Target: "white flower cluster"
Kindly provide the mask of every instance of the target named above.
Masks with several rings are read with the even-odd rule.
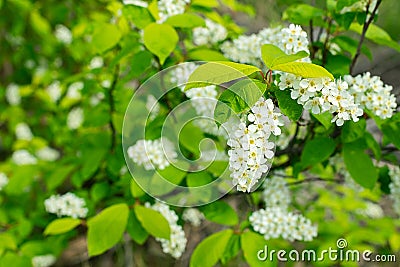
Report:
[[[144,1],[138,0],[122,0],[123,4],[126,5],[130,4],[133,5],[142,7],[146,8],[148,7],[148,3]]]
[[[391,94],[393,87],[389,85],[384,84],[382,80],[377,76],[373,76],[368,72],[358,75],[354,77],[345,74],[344,79],[349,85],[349,91],[354,97],[356,103],[359,103],[361,108],[366,108],[370,110],[377,116],[383,119],[390,118],[395,110],[397,106],[396,99],[395,95]]]
[[[6,174],[1,172],[0,173],[0,191],[2,191],[4,187],[8,184],[9,180]]]
[[[56,216],[68,216],[74,218],[84,218],[87,216],[88,210],[85,206],[86,204],[83,198],[79,198],[74,194],[70,192],[63,195],[53,195],[49,198],[44,201],[45,208],[48,213],[58,214]]]
[[[12,155],[12,159],[15,164],[18,165],[33,165],[37,164],[37,160],[31,153],[24,149],[22,149],[15,151]]]
[[[262,198],[265,203],[266,207],[278,207],[286,211],[288,207],[291,202],[291,196],[289,188],[287,187],[287,183],[285,179],[277,176],[272,175],[271,178],[265,180],[263,185],[264,189],[262,193]]]
[[[261,209],[252,213],[249,219],[254,231],[258,232],[263,235],[266,240],[282,237],[284,239],[291,241],[297,240],[302,241],[311,241],[318,235],[317,226],[312,224],[310,220],[301,215],[290,212],[287,212],[278,207],[270,207],[265,209]]]
[[[247,36],[239,36],[236,40],[224,42],[221,46],[221,49],[225,56],[236,62],[254,64],[252,65],[262,66],[261,55],[261,47],[265,44],[272,44],[282,49],[285,53],[290,54],[296,53],[303,50],[309,54],[307,34],[299,25],[290,24],[289,27],[284,27],[266,28],[255,34]],[[302,61],[311,61],[307,58]]]
[[[57,102],[60,98],[62,93],[62,88],[61,90],[60,82],[58,81],[53,81],[46,89],[46,91],[50,98],[53,102]]]
[[[227,37],[227,31],[225,27],[209,19],[205,19],[205,27],[197,27],[193,29],[193,40],[194,44],[199,45],[204,45],[215,44],[223,40]]]
[[[84,121],[84,113],[82,108],[78,107],[74,108],[68,113],[67,118],[67,127],[72,130],[74,130],[80,128]]]
[[[332,81],[328,78],[304,78],[288,73],[282,73],[280,77],[279,87],[282,91],[290,87],[291,93],[291,98],[296,100],[299,104],[303,105],[306,110],[310,110],[314,114],[319,114],[327,111],[336,115],[331,119],[339,126],[343,125],[345,121],[350,120],[357,122],[362,115],[363,111],[349,90],[348,82],[340,80]]]
[[[375,203],[369,201],[365,203],[367,204],[366,205],[364,209],[360,209],[356,210],[357,213],[366,217],[368,217],[374,219],[378,219],[383,217],[384,216],[384,212],[381,206]]]
[[[84,87],[84,83],[80,81],[76,82],[75,82],[69,85],[67,92],[66,97],[72,99],[81,99],[81,91]]]
[[[146,107],[149,112],[150,112],[149,117],[150,120],[153,120],[159,113],[160,109],[160,105],[157,100],[153,95],[148,95],[146,103]]]
[[[93,94],[90,98],[89,102],[92,107],[97,106],[105,97],[104,93],[103,92],[99,92],[94,94]]]
[[[134,146],[130,146],[127,150],[127,154],[136,164],[141,165],[147,170],[153,170],[156,168],[162,170],[170,165],[170,161],[177,158],[177,154],[174,149],[173,145],[168,139],[164,138],[153,140],[146,140],[142,139],[137,141]]]
[[[89,64],[89,69],[97,69],[103,67],[104,63],[104,61],[102,57],[98,56],[97,56],[93,58],[92,58]]]
[[[394,209],[396,212],[396,213],[400,215],[400,167],[398,166],[391,166],[389,170],[389,174],[391,178],[392,182],[389,184],[390,192],[391,192],[390,196],[394,203]]]
[[[6,89],[6,98],[8,102],[11,106],[15,106],[20,104],[21,100],[21,96],[19,90],[19,86],[16,84],[12,83],[8,85]]]
[[[35,153],[38,158],[45,161],[53,162],[57,160],[60,156],[60,152],[57,150],[46,146],[36,151],[36,153]]]
[[[155,239],[160,242],[164,253],[170,254],[173,258],[180,258],[184,251],[186,246],[187,240],[184,232],[182,226],[177,224],[178,218],[177,214],[172,210],[170,210],[168,205],[158,202],[152,205],[147,202],[144,206],[151,208],[156,211],[162,214],[169,223],[171,232],[170,236],[170,240],[159,238]]]
[[[268,161],[272,159],[274,155],[274,143],[269,141],[271,133],[277,136],[281,134],[280,126],[283,125],[280,120],[281,113],[274,112],[275,107],[271,99],[266,100],[261,97],[254,105],[246,118],[249,122],[248,126],[245,122],[240,122],[232,131],[227,143],[230,148],[228,152],[229,158],[229,168],[232,172],[233,184],[237,187],[237,191],[250,192],[253,186],[257,183],[261,176],[269,170]]]
[[[164,22],[168,17],[175,15],[181,14],[185,12],[186,5],[190,3],[192,1],[190,0],[159,0],[158,3],[158,14],[160,19],[159,20],[160,23]]]
[[[71,32],[65,25],[59,24],[55,26],[55,36],[58,41],[67,45],[72,43],[73,37]]]
[[[195,208],[188,208],[186,209],[185,209],[182,215],[183,220],[190,223],[191,224],[196,227],[200,226],[202,221],[205,219],[204,215],[202,212]]]
[[[57,260],[55,256],[51,254],[47,254],[45,255],[41,255],[33,257],[31,261],[33,267],[49,267],[53,265],[56,261]]]
[[[15,128],[15,134],[17,139],[19,140],[23,140],[30,141],[33,139],[33,135],[29,126],[25,123],[18,123]]]

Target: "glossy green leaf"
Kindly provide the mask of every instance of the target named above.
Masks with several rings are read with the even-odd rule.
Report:
[[[261,70],[257,67],[239,63],[219,61],[205,63],[198,67],[190,76],[188,80],[188,84],[186,85],[185,90],[189,89],[208,85],[213,84],[220,84],[232,81],[241,78],[245,77],[253,73]]]
[[[129,211],[129,216],[127,225],[127,229],[126,229],[128,233],[135,242],[141,245],[146,241],[149,235],[145,229],[142,226],[136,216],[134,210]]]
[[[305,145],[301,157],[301,162],[304,167],[311,166],[324,161],[328,159],[330,155],[334,152],[336,145],[333,139],[326,137],[317,137],[309,141]]]
[[[134,209],[136,217],[140,222],[142,226],[147,232],[156,237],[170,240],[170,227],[168,222],[163,215],[153,209],[138,205],[136,205]]]
[[[88,220],[88,234],[87,239],[89,256],[95,256],[103,253],[112,247],[121,239],[126,227],[129,213],[129,209],[127,205],[123,203],[124,204],[116,204],[105,209],[101,212]]]
[[[276,70],[277,70],[294,74],[300,76],[304,78],[314,78],[327,77],[333,80],[334,79],[333,75],[324,68],[318,65],[312,63],[300,62],[290,62],[284,64],[276,65],[271,69]]]
[[[80,219],[68,218],[60,218],[62,219],[57,219],[48,224],[44,231],[45,236],[46,235],[55,235],[65,233],[73,229],[78,226],[81,222],[81,220]]]
[[[238,254],[240,250],[240,235],[234,234],[233,234],[229,240],[228,245],[227,243],[226,248],[221,258],[221,262],[222,264],[226,264],[228,262]]]
[[[315,26],[316,25],[322,25],[322,19],[325,13],[324,10],[318,8],[307,4],[299,4],[295,5],[290,5],[284,12],[281,19],[290,21],[292,23],[304,25],[309,25],[310,20],[313,20]]]
[[[178,42],[179,38],[177,33],[172,26],[165,24],[150,23],[144,30],[143,38],[146,48],[151,52],[158,57],[161,65],[163,65],[167,57],[172,53],[176,46]]]
[[[378,44],[390,47],[398,51],[400,51],[400,46],[397,42],[393,41],[389,34],[384,30],[378,26],[374,24],[370,24],[366,33],[365,37],[373,42],[377,43]],[[362,33],[362,30],[363,26],[358,24],[359,23],[352,23],[349,29],[360,34]]]
[[[189,13],[182,13],[184,14],[180,14],[169,17],[168,18],[168,19],[164,22],[174,27],[183,28],[191,28],[205,26],[205,23],[204,19],[199,16],[195,14]]]
[[[342,128],[342,133],[341,138],[343,142],[343,143],[347,143],[352,142],[364,136],[364,134],[366,130],[366,123],[365,119],[362,119],[357,122],[350,121],[346,121]]]
[[[133,5],[124,5],[122,9],[123,15],[136,26],[140,29],[143,29],[148,25],[153,22],[154,22],[154,20],[147,8],[137,6]]]
[[[267,244],[267,242],[262,235],[249,231],[247,231],[241,234],[241,249],[242,247],[244,257],[249,266],[254,267],[259,267],[268,266],[268,263],[270,263],[269,258],[267,261],[263,261],[258,258],[258,256],[263,257],[268,256],[270,255],[265,255],[264,251],[266,251],[264,249]]]
[[[278,47],[274,45],[270,44],[264,44],[261,48],[262,58],[265,64],[269,69],[273,69],[274,66],[287,63],[297,61],[295,60],[301,59],[308,56],[308,53],[304,51],[300,51],[295,54],[289,55],[288,55],[284,52]]]
[[[328,129],[332,126],[332,122],[331,121],[333,117],[333,115],[328,111],[323,113],[317,114],[311,114],[314,118],[318,120],[326,129]]]
[[[393,121],[395,122],[390,122],[384,123],[381,125],[381,129],[385,137],[394,145],[399,149],[400,149],[400,122]]]
[[[211,203],[202,207],[200,207],[200,209],[204,215],[207,220],[220,224],[227,225],[236,225],[239,221],[237,213],[235,211],[230,205],[223,201],[217,201],[212,203]]]
[[[202,241],[195,249],[191,257],[190,262],[190,267],[212,267],[217,264],[221,257],[222,257],[226,247],[233,232],[231,229],[227,229],[214,234],[209,236]]]
[[[110,49],[116,45],[119,41],[121,37],[121,33],[116,25],[103,23],[98,25],[97,26],[94,33],[92,37],[92,43],[98,53],[102,53]]]
[[[301,117],[303,110],[303,106],[297,103],[297,101],[291,98],[290,91],[291,90],[279,90],[279,89],[275,91],[275,95],[278,101],[279,108],[283,114],[287,116],[290,120],[295,121],[296,121]]]

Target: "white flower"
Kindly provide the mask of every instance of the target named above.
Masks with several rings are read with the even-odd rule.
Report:
[[[6,89],[6,98],[8,102],[11,106],[15,106],[20,104],[21,100],[21,98],[19,90],[19,86],[13,83],[12,83],[8,85]]]
[[[30,141],[33,139],[33,135],[29,126],[25,123],[18,123],[15,128],[15,133],[18,140],[23,140]]]
[[[60,152],[52,148],[46,146],[36,151],[36,156],[40,159],[46,161],[52,162],[57,160],[60,156]]]
[[[270,207],[265,209],[261,209],[252,213],[249,219],[254,231],[258,232],[263,235],[266,240],[277,238],[281,237],[282,238],[291,241],[299,240],[300,241],[311,241],[318,235],[317,226],[312,224],[310,220],[300,215],[285,211],[278,207]]]
[[[89,68],[92,69],[97,69],[103,67],[104,63],[103,58],[99,56],[97,56],[93,58],[92,59],[89,64]]]
[[[184,220],[196,227],[200,226],[202,221],[203,220],[205,219],[204,214],[197,209],[195,208],[188,208],[186,209],[185,209],[182,215],[183,220]]]
[[[160,110],[160,105],[157,100],[153,95],[148,95],[146,105],[147,110],[150,112],[149,117],[150,120],[154,119],[158,114]]]
[[[48,213],[53,213],[60,217],[61,216],[66,216],[74,218],[84,218],[87,216],[88,210],[85,206],[87,206],[83,198],[79,198],[74,193],[69,192],[63,195],[53,195],[49,198],[44,201],[45,208]]]
[[[356,210],[357,213],[364,216],[374,219],[378,219],[383,217],[384,216],[384,212],[380,205],[368,201],[367,203],[366,201],[366,206],[364,209],[360,209]]]
[[[50,97],[50,99],[54,102],[58,101],[60,99],[62,92],[61,86],[59,81],[55,81],[49,85],[46,89],[47,93]]]
[[[278,207],[286,211],[291,201],[291,197],[290,192],[287,186],[287,183],[284,178],[281,178],[277,176],[273,176],[269,179],[266,179],[263,185],[264,189],[262,196],[265,203],[266,207]]]
[[[23,149],[15,151],[12,155],[12,159],[15,164],[20,165],[34,165],[37,163],[37,159],[26,150],[24,149]]]
[[[170,209],[168,205],[158,202],[152,205],[148,202],[144,205],[157,211],[162,214],[169,223],[171,231],[170,236],[170,240],[159,238],[155,239],[160,242],[164,253],[169,254],[176,259],[180,258],[184,251],[186,246],[187,240],[184,232],[182,226],[177,225],[178,217],[174,211]]]
[[[157,2],[158,6],[158,14],[160,18],[158,22],[161,23],[165,21],[168,17],[175,15],[181,14],[185,12],[186,5],[191,2],[189,1],[191,0],[160,0]]]
[[[70,111],[67,117],[67,127],[72,130],[78,129],[82,125],[84,120],[84,116],[83,109],[79,107],[76,107]]]
[[[33,257],[31,262],[33,267],[49,267],[53,265],[56,261],[57,260],[55,256],[51,254],[47,254],[45,255],[41,255]]]
[[[99,92],[95,94],[90,97],[90,105],[93,106],[93,107],[98,105],[105,97],[104,93],[103,92]]]
[[[124,5],[129,5],[129,4],[142,7],[146,8],[148,7],[148,3],[144,1],[136,0],[124,0],[122,1]]]
[[[80,99],[81,97],[81,91],[84,87],[84,83],[79,81],[80,82],[75,82],[69,85],[66,97],[72,99]]]
[[[8,184],[9,180],[6,174],[1,172],[0,173],[0,191],[2,191],[4,187]]]
[[[65,26],[60,24],[57,24],[55,28],[55,36],[59,42],[66,44],[71,44],[73,39],[71,31]]]
[[[128,155],[136,164],[141,165],[147,170],[152,170],[156,168],[162,170],[170,165],[170,161],[176,159],[177,155],[171,142],[168,139],[164,138],[163,139],[151,140],[146,140],[142,139],[137,141],[134,145],[129,147],[127,150]]]
[[[216,44],[216,43],[225,39],[227,35],[227,30],[223,26],[208,19],[205,19],[205,22],[206,26],[204,27],[197,27],[193,29],[193,42],[197,45],[201,45]]]

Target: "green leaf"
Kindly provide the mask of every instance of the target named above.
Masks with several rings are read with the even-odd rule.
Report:
[[[100,23],[102,24],[97,25],[95,29],[94,33],[92,37],[92,43],[98,53],[102,53],[110,49],[116,45],[119,41],[121,37],[121,34],[117,26],[112,24]]]
[[[172,26],[167,24],[163,24],[151,23],[144,29],[144,33],[143,37],[144,43],[147,49],[159,58],[160,64],[163,65],[166,59],[172,52],[175,48],[178,42],[179,38],[177,33]]]
[[[147,208],[143,206],[136,205],[134,209],[136,217],[140,221],[142,226],[147,232],[156,237],[170,240],[170,227],[168,222],[162,214],[150,208]]]
[[[50,174],[45,177],[46,181],[47,188],[49,191],[53,190],[63,183],[68,176],[75,168],[76,167],[72,165],[68,165],[66,166],[59,166]]]
[[[180,14],[169,17],[168,18],[165,22],[166,23],[174,27],[185,28],[191,28],[205,26],[205,22],[204,19],[199,16],[195,14],[187,13],[183,13],[185,14]]]
[[[202,171],[198,172],[188,173],[188,174],[186,178],[186,182],[189,187],[197,187],[205,185],[210,183],[213,179],[211,175],[206,171]]]
[[[293,121],[297,121],[301,116],[303,111],[303,106],[297,103],[297,101],[291,98],[290,94],[290,90],[281,90],[277,89],[275,92],[275,95],[278,101],[279,108],[282,112],[282,113],[288,117]]]
[[[123,14],[128,21],[130,21],[136,26],[140,29],[144,29],[147,25],[155,21],[147,8],[131,5],[124,5],[122,9]]]
[[[206,63],[198,67],[190,76],[188,80],[188,83],[185,88],[185,91],[191,88],[201,87],[212,84],[220,84],[232,81],[241,78],[245,77],[253,73],[261,70],[257,67],[244,64],[235,63],[233,62],[216,61]]]
[[[324,161],[329,158],[330,155],[334,152],[336,145],[333,139],[326,137],[317,137],[309,141],[305,145],[301,157],[301,162],[304,168],[305,167],[311,166]]]
[[[393,41],[389,34],[386,31],[374,24],[370,24],[366,33],[365,37],[375,43],[378,44],[390,47],[400,52],[400,46],[397,42]],[[352,23],[349,29],[360,34],[362,33],[362,30],[363,26],[358,24],[359,23]]]
[[[129,213],[129,216],[127,226],[127,231],[128,233],[134,241],[140,245],[143,245],[144,243],[147,239],[149,235],[146,231],[142,226],[136,216],[134,211],[132,209]]]
[[[37,10],[33,10],[30,14],[30,23],[32,27],[36,32],[37,33],[43,37],[45,37],[51,34],[51,28],[49,23]]]
[[[305,25],[309,25],[310,20],[313,20],[315,26],[316,25],[322,25],[322,16],[323,18],[325,12],[321,9],[305,4],[300,4],[296,5],[292,5],[283,12],[282,18],[283,20],[287,20],[291,22],[292,23]]]
[[[187,55],[189,59],[195,60],[206,61],[227,61],[228,59],[219,52],[217,51],[205,48],[202,48],[198,49],[190,50]]]
[[[328,111],[323,113],[317,114],[311,114],[314,118],[318,120],[326,129],[329,129],[332,125],[331,121],[333,117],[333,115]]]
[[[195,249],[191,257],[190,262],[190,267],[211,267],[217,264],[220,258],[222,257],[229,240],[233,232],[231,229],[227,229],[214,234],[204,239]]]
[[[145,195],[145,193],[141,187],[139,186],[135,180],[136,179],[131,179],[130,187],[130,191],[131,193],[134,198],[138,198],[144,195]]]
[[[239,219],[237,214],[233,208],[225,202],[223,201],[217,201],[199,208],[202,212],[207,220],[220,224],[232,226],[238,224]]]
[[[81,219],[67,218],[60,218],[62,219],[57,219],[48,224],[44,231],[45,236],[46,235],[56,235],[68,232],[76,227],[81,223]]]
[[[0,252],[1,252],[6,249],[15,250],[17,249],[17,244],[14,236],[6,232],[2,232],[1,234],[0,232]]]
[[[252,267],[258,267],[269,266],[266,264],[268,263],[263,261],[258,258],[259,250],[264,251],[265,246],[267,245],[266,241],[262,235],[249,231],[242,233],[241,238],[241,245],[243,252],[244,257],[247,263]],[[265,257],[264,253],[263,253],[259,256],[264,257]]]
[[[233,235],[232,235],[221,258],[221,263],[224,264],[225,264],[237,255],[240,250],[240,236],[235,234]]]
[[[87,239],[89,256],[95,256],[103,253],[107,250],[114,246],[121,238],[125,230],[128,221],[129,209],[127,205],[123,203],[119,204],[116,204],[105,209],[94,217],[90,218],[88,221],[88,235]]]
[[[384,123],[381,125],[381,129],[385,137],[394,145],[399,149],[400,149],[400,122],[392,121],[394,122],[388,122]]]
[[[354,141],[364,136],[364,134],[366,130],[366,119],[362,119],[357,122],[349,121],[348,121],[343,125],[342,130],[341,138],[343,143],[349,143]]]
[[[277,46],[270,44],[264,44],[261,49],[262,54],[262,58],[265,64],[269,69],[273,69],[274,66],[287,63],[292,62],[305,57],[309,56],[309,54],[308,53],[304,51],[300,51],[295,54],[289,55],[288,55],[279,48]]]
[[[346,143],[343,147],[343,155],[345,164],[347,169],[352,177],[357,183],[366,188],[372,189],[374,186],[378,178],[378,173],[371,159],[358,144],[354,143]]]
[[[379,160],[381,157],[381,149],[379,144],[375,139],[372,134],[367,131],[366,131],[364,135],[364,137],[368,147],[371,149],[374,154],[375,158]]]
[[[204,7],[210,8],[214,8],[219,6],[219,4],[217,0],[192,0],[191,3],[191,5],[199,6]]]
[[[291,62],[283,64],[277,65],[270,69],[275,70],[277,70],[290,73],[306,78],[314,78],[327,77],[333,80],[334,79],[333,75],[324,68],[318,65],[312,64],[314,63],[298,62]]]

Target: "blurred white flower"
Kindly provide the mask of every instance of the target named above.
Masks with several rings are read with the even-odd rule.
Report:
[[[33,135],[29,126],[25,123],[18,123],[15,128],[15,133],[18,140],[23,140],[30,141],[33,139]]]
[[[48,213],[53,213],[60,217],[61,216],[68,216],[74,218],[84,218],[87,216],[88,210],[85,206],[87,206],[83,198],[79,198],[74,193],[69,192],[63,195],[53,195],[49,198],[44,201],[45,208]]]
[[[6,98],[8,102],[11,106],[15,106],[20,104],[21,100],[20,92],[19,91],[19,86],[16,84],[12,83],[8,85],[6,89]]]
[[[78,107],[76,107],[70,111],[67,117],[67,127],[72,130],[78,129],[83,124],[84,118],[84,113],[82,108]]]
[[[185,12],[185,6],[191,2],[191,0],[159,0],[158,3],[158,14],[160,18],[158,22],[162,23],[163,22],[169,17],[175,15],[181,14]]]
[[[99,56],[97,56],[93,58],[92,59],[89,64],[89,68],[92,69],[97,69],[103,67],[104,63],[103,58]]]
[[[20,165],[33,165],[37,163],[37,159],[26,150],[24,149],[23,149],[15,151],[12,155],[12,159],[15,164]]]
[[[53,265],[56,261],[57,260],[55,256],[51,254],[47,254],[45,255],[41,255],[33,257],[31,262],[33,267],[49,267]]]
[[[71,44],[73,39],[71,31],[64,25],[60,24],[57,24],[55,28],[55,36],[59,42],[66,44]]]
[[[200,226],[202,221],[205,219],[204,215],[202,212],[195,208],[189,208],[185,209],[182,215],[183,220],[184,220],[196,227]]]
[[[46,146],[36,151],[36,156],[40,159],[46,161],[52,162],[57,160],[60,156],[60,152],[55,149],[51,148]]]
[[[149,112],[150,112],[149,117],[150,120],[153,120],[158,114],[160,110],[160,105],[157,100],[153,95],[148,95],[146,103],[146,107]]]
[[[52,101],[55,102],[59,100],[61,96],[62,92],[61,86],[59,81],[53,81],[46,89],[46,90]]]
[[[80,99],[81,97],[81,91],[84,87],[84,83],[80,81],[79,82],[75,82],[69,85],[66,97],[68,98],[75,99]]]
[[[197,27],[193,29],[193,40],[194,44],[199,45],[204,45],[215,44],[220,41],[224,40],[227,36],[227,32],[226,28],[219,24],[208,19],[205,19],[205,27]]]
[[[0,191],[2,191],[4,187],[8,184],[9,180],[6,174],[1,172],[0,173]]]
[[[263,200],[265,203],[266,207],[278,207],[283,210],[287,210],[289,205],[291,202],[291,196],[289,188],[287,187],[287,183],[285,179],[277,176],[272,175],[271,178],[265,180],[263,185],[264,189],[262,196]]]
[[[123,4],[125,5],[129,5],[129,4],[142,7],[145,8],[149,7],[148,6],[148,3],[144,1],[136,0],[122,0]]]
[[[93,106],[93,107],[98,105],[105,97],[104,93],[103,92],[99,92],[95,94],[94,94],[91,96],[89,102],[90,100],[90,105]]]

